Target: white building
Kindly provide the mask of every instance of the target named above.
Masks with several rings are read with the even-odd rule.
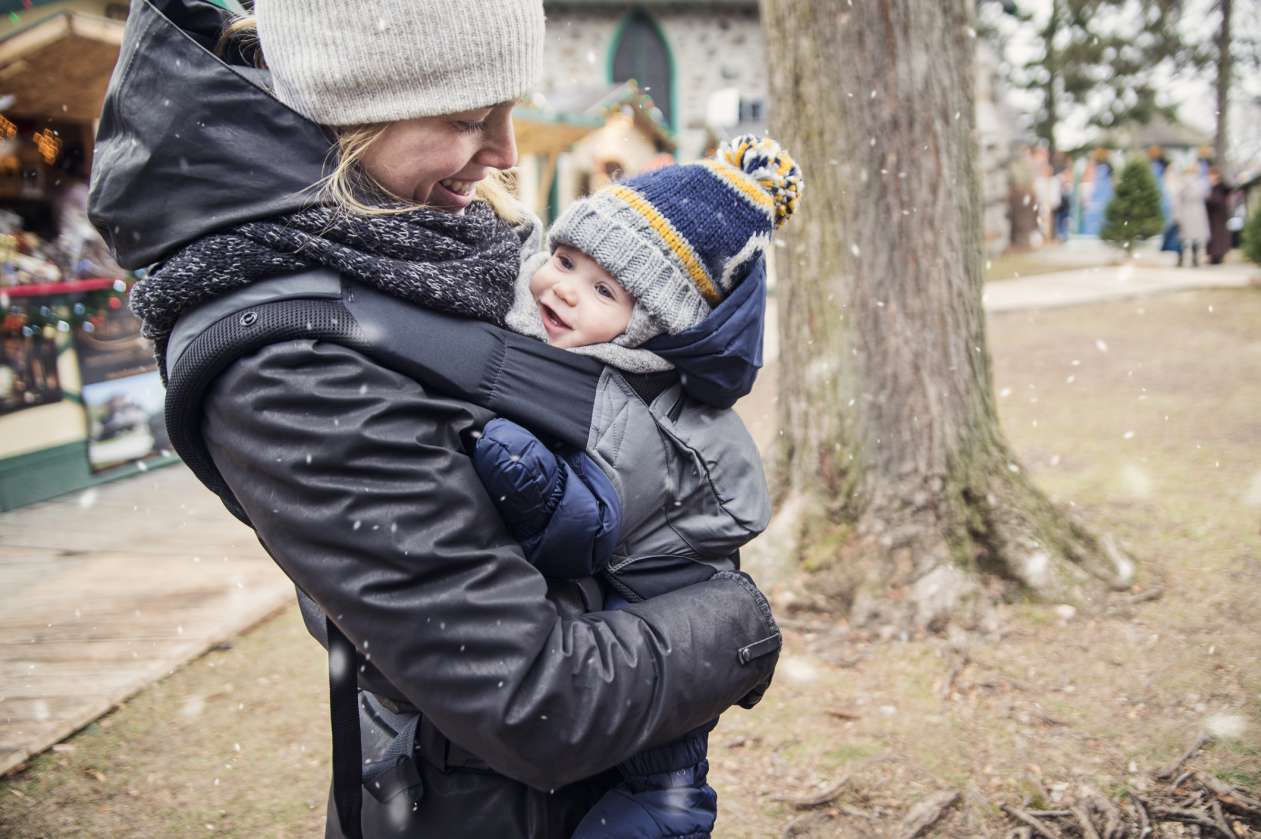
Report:
[[[540,90],[544,96],[572,89],[635,80],[660,108],[662,121],[676,136],[680,160],[698,157],[715,137],[721,138],[746,130],[761,132],[765,127],[766,65],[757,0],[638,0],[545,0],[548,27],[544,77]]]

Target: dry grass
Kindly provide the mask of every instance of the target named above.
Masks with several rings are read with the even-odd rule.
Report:
[[[1261,573],[1257,515],[1261,508],[1261,385],[1261,293],[1240,291],[1192,293],[1089,307],[996,316],[989,325],[1005,432],[1039,483],[1095,527],[1116,534],[1141,562],[1139,587],[1163,587],[1163,598],[1128,606],[1123,597],[1104,615],[1071,615],[1050,605],[1010,606],[999,638],[876,640],[855,636],[834,620],[808,615],[789,633],[776,684],[755,713],[729,713],[716,733],[712,755],[724,837],[778,836],[797,819],[794,836],[884,836],[916,799],[940,789],[959,789],[964,799],[930,836],[1000,836],[1009,824],[998,805],[1070,797],[1083,782],[1114,796],[1126,788],[1144,789],[1152,771],[1177,757],[1210,717],[1243,720],[1243,736],[1219,741],[1194,763],[1255,790],[1261,783],[1261,623],[1255,604]],[[831,809],[805,817],[776,795],[805,796],[861,764]],[[861,766],[873,754],[889,759]]]
[[[1218,741],[1193,764],[1255,790],[1261,783],[1261,620],[1255,605],[1261,578],[1258,521],[1261,503],[1261,293],[1234,291],[1191,293],[1088,307],[996,316],[990,324],[1000,408],[1007,434],[1040,484],[1097,528],[1116,534],[1141,561],[1140,588],[1163,587],[1164,597],[1130,606],[1121,599],[1104,615],[1070,615],[1051,606],[1020,604],[1007,608],[1002,635],[990,638],[881,640],[858,636],[827,616],[800,616],[790,630],[776,683],[755,712],[731,711],[712,737],[712,779],[720,794],[719,837],[814,836],[884,836],[917,799],[942,789],[958,789],[963,797],[928,836],[1003,836],[1010,825],[999,804],[1053,804],[1085,782],[1110,796],[1151,783],[1150,772],[1176,758],[1209,718],[1243,720],[1243,735]],[[0,835],[32,837],[312,836],[322,821],[327,745],[323,660],[291,611],[159,684],[67,743],[74,750],[47,754],[0,788]],[[786,802],[828,788],[848,772],[850,781],[830,804],[811,812]],[[771,371],[746,409],[756,426],[773,416]]]

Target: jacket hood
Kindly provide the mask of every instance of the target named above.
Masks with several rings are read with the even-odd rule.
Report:
[[[766,300],[765,258],[759,258],[744,281],[697,325],[675,335],[662,335],[645,343],[643,347],[671,362],[679,372],[681,385],[690,396],[717,408],[729,408],[740,398],[749,393],[763,361],[762,351]]]
[[[335,144],[323,128],[289,109],[270,93],[266,71],[218,58],[212,49],[233,14],[208,0],[134,0],[117,63],[110,81],[97,134],[91,177],[89,215],[122,266],[131,270],[162,260],[185,245],[213,231],[256,219],[291,212],[312,203],[312,188],[322,177]]]

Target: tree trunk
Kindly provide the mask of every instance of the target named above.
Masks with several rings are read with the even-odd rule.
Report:
[[[1231,26],[1232,0],[1220,0],[1221,20],[1217,40],[1217,60],[1216,99],[1217,117],[1214,160],[1226,179],[1230,177],[1227,158],[1228,150],[1228,127],[1229,103],[1232,74],[1231,41]]]
[[[783,433],[776,463],[777,491],[786,508],[817,510],[801,520],[802,559],[819,573],[817,587],[849,607],[854,620],[939,628],[952,619],[968,624],[982,619],[995,598],[1030,593],[1058,601],[1087,602],[1107,584],[1128,585],[1129,562],[1064,516],[1032,485],[998,429],[981,301],[983,240],[974,130],[974,0],[890,0],[826,3],[762,0],[769,59],[773,133],[796,157],[807,179],[799,217],[786,226],[785,248],[777,252],[781,362],[779,412]]]

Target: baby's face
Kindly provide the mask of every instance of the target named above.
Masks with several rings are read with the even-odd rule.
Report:
[[[562,348],[571,348],[607,342],[624,333],[630,321],[635,302],[632,296],[606,271],[589,256],[568,246],[558,246],[547,263],[535,272],[530,282],[530,290],[548,335],[549,344]]]

